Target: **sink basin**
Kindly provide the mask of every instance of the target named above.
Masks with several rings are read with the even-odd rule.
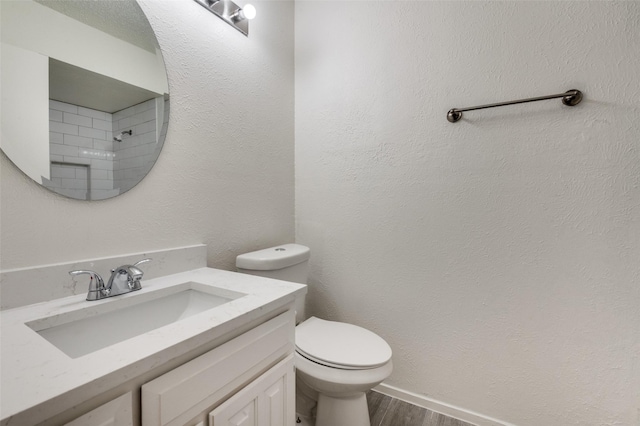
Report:
[[[190,282],[153,292],[143,293],[129,293],[129,297],[107,299],[102,303],[88,302],[89,306],[63,314],[31,321],[27,325],[71,358],[77,358],[112,345],[220,306],[246,295],[225,289]]]

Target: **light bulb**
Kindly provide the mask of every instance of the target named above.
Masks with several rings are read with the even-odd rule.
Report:
[[[246,4],[243,8],[242,10],[243,14],[246,19],[251,20],[255,18],[257,13],[256,8],[252,5],[250,4]]]

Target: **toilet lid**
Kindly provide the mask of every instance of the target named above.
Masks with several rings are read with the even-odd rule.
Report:
[[[315,317],[311,317],[296,327],[295,334],[296,348],[299,353],[309,359],[318,363],[332,367],[346,369],[366,369],[379,367],[387,363],[391,358],[392,352],[390,346],[380,337],[374,333],[361,327],[350,324],[323,320]]]

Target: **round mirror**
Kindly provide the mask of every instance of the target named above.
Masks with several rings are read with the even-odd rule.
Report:
[[[35,181],[58,194],[80,200],[100,200],[116,196],[129,190],[144,178],[157,159],[165,139],[169,113],[168,84],[163,59],[154,32],[136,0],[1,0],[0,5],[1,35],[1,70],[2,114],[0,147],[16,166]]]

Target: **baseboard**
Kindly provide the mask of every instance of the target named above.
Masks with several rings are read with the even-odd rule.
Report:
[[[468,410],[439,401],[383,383],[374,388],[373,390],[380,393],[444,415],[470,423],[479,426],[516,426],[512,424],[502,421]]]

